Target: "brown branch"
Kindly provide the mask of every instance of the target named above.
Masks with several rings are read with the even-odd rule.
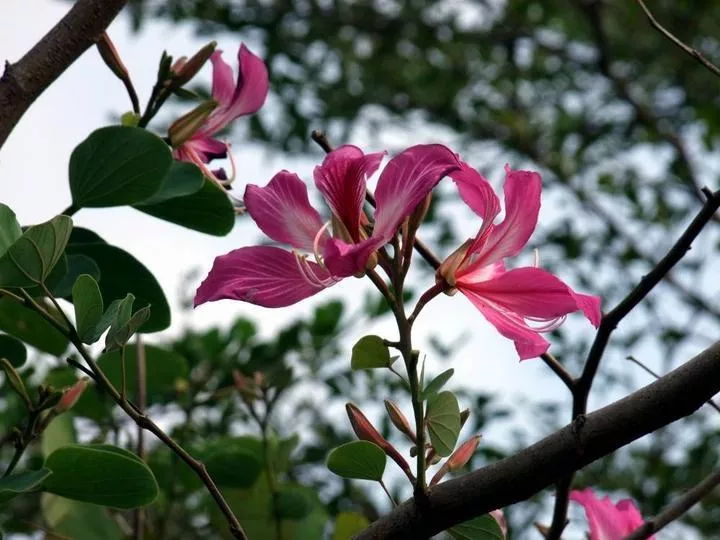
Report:
[[[588,415],[580,432],[571,424],[515,455],[461,477],[439,484],[429,492],[428,508],[421,512],[412,500],[404,503],[372,524],[357,536],[356,540],[424,539],[458,524],[495,509],[522,502],[574,472],[643,436],[693,413],[720,390],[720,341],[686,363],[655,382],[621,400]]]
[[[679,518],[692,508],[694,505],[707,496],[720,484],[720,469],[716,469],[701,482],[681,496],[668,506],[658,515],[648,520],[631,534],[625,537],[624,540],[643,540],[648,538],[656,532],[660,530],[673,521]]]
[[[63,18],[29,51],[16,63],[5,62],[5,70],[0,80],[0,149],[20,119],[31,105],[78,57],[95,43],[123,7],[127,0],[78,0]]]
[[[636,0],[637,2],[644,12],[652,26],[673,43],[687,54],[695,59],[716,76],[720,76],[720,69],[706,58],[705,56],[696,49],[687,45],[678,38],[659,23],[649,9],[642,0]]]
[[[147,386],[146,363],[146,350],[140,334],[137,334],[136,341],[136,403],[139,410],[144,412],[147,406]],[[134,521],[133,530],[134,536],[133,540],[143,540],[144,538],[146,519],[145,509],[141,507],[134,510]],[[145,462],[146,459],[145,431],[139,424],[137,427],[137,436],[136,453],[139,458]]]

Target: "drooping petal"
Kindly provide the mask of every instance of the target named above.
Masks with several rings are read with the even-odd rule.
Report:
[[[250,215],[264,233],[273,240],[290,245],[299,249],[312,251],[318,234],[323,225],[320,215],[310,204],[306,186],[296,174],[283,170],[276,174],[265,187],[250,185],[246,187],[244,202]]]
[[[456,155],[445,146],[437,144],[412,146],[390,160],[380,176],[375,194],[377,209],[375,213],[375,225],[373,235],[386,241],[390,239],[400,224],[434,188],[443,177],[460,168],[460,163]]]
[[[377,169],[384,154],[376,153],[365,155],[360,148],[352,145],[344,145],[329,153],[321,165],[316,167],[314,171],[315,184],[324,197],[334,214],[343,224],[354,241],[360,241],[359,229],[362,209],[366,188],[366,177],[372,175]]]
[[[200,136],[196,134],[185,143],[185,145],[193,148],[197,153],[201,160],[206,163],[214,159],[222,159],[226,157],[228,150],[228,145],[220,140],[207,136]]]
[[[601,320],[600,301],[599,297],[576,293],[558,278],[546,270],[532,267],[525,267],[499,273],[487,280],[473,280],[472,275],[459,277],[457,281],[488,301],[520,316],[550,320],[581,309],[596,328]],[[475,270],[476,273],[485,271],[489,266]]]
[[[575,490],[570,493],[570,500],[578,503],[584,507],[590,530],[590,540],[620,540],[644,523],[642,517],[632,501],[627,499],[620,501],[614,506],[609,497],[597,498],[590,488],[581,491]]]
[[[479,216],[483,219],[483,227],[486,223],[491,224],[500,212],[500,202],[492,186],[487,179],[465,162],[461,162],[461,169],[450,174],[450,176],[457,186],[461,197],[466,204]]]
[[[217,257],[208,275],[197,290],[194,300],[194,306],[222,299],[234,299],[266,307],[283,307],[288,306],[313,295],[334,283],[327,271],[313,262],[305,261],[306,269],[301,268],[300,263],[295,254],[277,247],[267,246],[253,246],[236,249],[225,255]],[[309,271],[312,279],[308,279]]]
[[[515,171],[506,166],[506,179],[504,187],[505,201],[505,216],[502,222],[487,229],[483,226],[470,250],[475,256],[475,265],[485,265],[500,259],[517,255],[528,241],[537,224],[540,206],[542,184],[540,174],[530,171]]]
[[[537,357],[547,351],[550,345],[541,335],[526,324],[522,317],[513,313],[504,311],[493,305],[472,290],[458,284],[458,288],[479,310],[488,321],[506,338],[513,340],[520,359],[523,360]]]
[[[385,242],[373,236],[356,244],[349,244],[338,238],[332,238],[327,241],[324,246],[323,261],[325,266],[333,276],[340,278],[348,277],[363,271],[371,254],[379,248]]]

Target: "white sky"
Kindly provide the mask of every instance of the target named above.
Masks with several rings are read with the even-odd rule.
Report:
[[[124,88],[104,66],[94,49],[82,56],[28,111],[0,152],[0,201],[12,207],[22,225],[44,221],[63,210],[71,202],[67,179],[67,165],[71,150],[93,130],[111,122],[111,116],[130,109]],[[424,335],[441,332],[448,343],[468,329],[472,337],[456,355],[452,365],[456,370],[455,383],[500,394],[505,404],[517,404],[521,397],[556,399],[567,392],[558,380],[544,375],[548,370],[539,359],[518,363],[512,343],[499,335],[468,302],[459,295],[435,300],[426,308],[415,329],[421,349]],[[169,224],[128,208],[107,209],[82,209],[74,218],[76,224],[94,230],[111,243],[128,250],[144,263],[162,283],[171,304],[177,307],[177,293],[182,273],[193,267],[201,267],[203,277],[216,256],[257,240],[256,229],[249,218],[239,220],[234,230],[224,238],[208,236]],[[163,47],[175,56],[190,55],[205,43],[194,36],[189,28],[151,22],[141,34],[132,34],[127,21],[121,17],[108,30],[133,78],[143,105],[153,82],[158,59]],[[235,316],[245,315],[257,320],[266,337],[295,317],[310,313],[314,304],[338,296],[356,306],[371,286],[367,281],[352,279],[290,309],[270,310],[238,302],[224,301],[202,306],[185,319],[175,315],[170,333],[179,333],[185,324],[200,327],[230,322]],[[69,3],[48,0],[0,1],[0,61],[16,61],[69,10]],[[279,168],[288,168],[308,181],[317,159],[289,159],[235,138],[234,151],[239,168],[238,193],[249,183],[264,185]],[[347,340],[347,352],[356,338],[370,332],[393,337],[396,333],[389,319],[371,328],[361,327]],[[238,36],[214,36],[234,67]],[[497,428],[485,433],[486,439],[501,442],[508,432]],[[436,374],[448,367],[428,357],[428,374]],[[538,427],[529,416],[526,423],[537,434]],[[377,151],[383,148],[365,146],[366,151]],[[201,74],[208,79],[209,66]]]

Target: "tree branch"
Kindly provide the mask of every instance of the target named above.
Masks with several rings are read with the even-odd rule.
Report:
[[[0,149],[20,119],[31,105],[77,58],[97,41],[128,0],[78,0],[67,14],[29,51],[20,60],[13,64],[6,60],[5,70],[0,80]]]
[[[720,483],[720,469],[715,469],[712,473],[701,482],[681,496],[668,506],[658,515],[648,520],[631,534],[625,537],[624,540],[643,540],[648,538],[653,534],[683,515],[702,499],[710,494]]]
[[[693,413],[720,390],[720,341],[664,377],[627,397],[588,415],[580,432],[571,424],[515,455],[461,477],[439,484],[429,492],[429,506],[421,513],[412,499],[376,521],[357,536],[355,540],[424,539],[483,513],[523,501],[578,470],[643,436]]]

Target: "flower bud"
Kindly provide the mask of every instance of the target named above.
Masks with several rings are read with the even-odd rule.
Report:
[[[104,62],[116,77],[124,81],[129,79],[129,74],[126,67],[120,58],[119,54],[106,32],[104,32],[96,44],[99,53]]]
[[[210,58],[215,50],[217,43],[213,41],[203,47],[194,55],[189,60],[185,57],[179,58],[171,67],[172,76],[171,81],[171,87],[175,88],[180,87],[187,83],[194,77]]]
[[[22,380],[19,374],[6,358],[0,359],[0,364],[5,373],[8,382],[13,389],[21,398],[29,410],[33,408],[33,404]]]
[[[385,400],[384,402],[387,413],[392,423],[398,430],[409,438],[412,442],[416,443],[416,436],[409,422],[400,409],[397,404],[389,400]]]
[[[481,437],[480,435],[476,435],[464,443],[457,449],[455,450],[433,477],[430,483],[431,486],[437,484],[448,471],[455,471],[465,466],[475,452],[479,444]]]
[[[60,400],[54,408],[54,411],[58,414],[65,412],[73,407],[77,402],[85,390],[89,383],[89,380],[86,376],[80,379],[68,389],[64,391]]]
[[[455,275],[457,270],[465,260],[466,255],[473,242],[473,239],[468,239],[442,262],[436,273],[436,278],[447,284],[448,288],[445,292],[450,295],[454,294],[456,292],[454,288],[456,281]]]
[[[256,391],[256,385],[253,379],[251,379],[243,375],[239,370],[235,369],[232,373],[235,387],[244,401],[252,401],[257,398]]]
[[[507,521],[502,510],[503,509],[497,509],[490,512],[490,515],[495,519],[499,526],[501,530],[503,535],[503,539],[507,537],[508,530],[508,526]]]
[[[380,447],[386,454],[397,463],[413,483],[414,478],[407,462],[399,453],[372,425],[362,412],[354,404],[346,403],[346,410],[353,430],[359,439],[368,441],[373,443]]]
[[[209,100],[200,104],[194,109],[177,119],[170,127],[168,131],[171,147],[176,148],[180,146],[194,135],[197,131],[205,122],[214,109],[218,106],[218,102],[214,100]]]

